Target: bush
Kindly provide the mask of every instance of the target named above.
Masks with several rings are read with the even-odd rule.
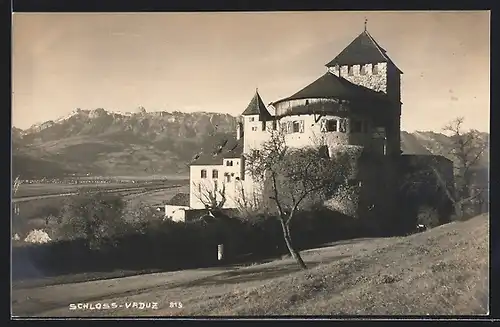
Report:
[[[122,217],[125,205],[121,197],[117,195],[102,193],[93,193],[83,192],[79,194],[71,197],[66,200],[62,209],[60,219],[61,227],[59,231],[60,235],[69,240],[81,238],[87,240],[89,248],[98,248],[102,246],[111,239],[123,232],[125,225]]]
[[[418,211],[417,216],[417,225],[421,225],[425,226],[426,229],[430,229],[436,227],[440,225],[440,219],[438,211],[434,208],[429,206],[421,206]]]

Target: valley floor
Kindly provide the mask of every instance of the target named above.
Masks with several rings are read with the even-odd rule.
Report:
[[[303,271],[298,270],[295,262],[289,258],[246,267],[222,267],[161,273],[69,284],[26,288],[14,288],[12,292],[12,310],[14,316],[74,316],[184,316],[283,315],[390,314],[425,315],[486,314],[488,310],[489,215],[482,215],[463,222],[454,222],[426,232],[405,237],[354,240],[327,247],[302,251],[304,260],[310,269]],[[117,304],[118,308],[106,310],[69,310],[70,303]],[[126,308],[133,302],[157,303],[157,308],[141,309]]]

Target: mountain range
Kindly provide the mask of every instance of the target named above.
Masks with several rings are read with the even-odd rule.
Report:
[[[34,125],[27,129],[12,128],[12,159],[13,175],[25,178],[58,177],[69,174],[86,174],[103,176],[188,175],[189,163],[196,153],[213,149],[223,140],[235,137],[237,118],[227,114],[205,112],[185,113],[176,111],[172,112],[148,112],[143,108],[137,113],[116,113],[101,108],[92,110],[76,109],[66,117]],[[402,149],[404,154],[438,154],[448,156],[451,141],[447,135],[434,132],[416,132],[410,133],[402,131],[401,136]],[[484,167],[488,167],[488,151],[481,156],[480,164]],[[489,140],[489,133],[480,133],[480,137]]]

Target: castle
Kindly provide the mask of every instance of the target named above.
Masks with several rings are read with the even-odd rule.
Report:
[[[351,43],[332,60],[326,64],[326,73],[294,94],[266,105],[257,91],[247,107],[242,113],[236,131],[236,139],[224,143],[213,153],[204,153],[196,157],[190,166],[190,209],[204,209],[209,201],[220,199],[224,193],[224,208],[237,208],[241,203],[242,195],[248,200],[257,192],[257,186],[245,170],[245,155],[260,148],[264,142],[268,141],[274,131],[284,133],[286,144],[291,147],[302,147],[309,146],[320,140],[331,149],[342,146],[362,148],[369,160],[360,160],[355,184],[360,186],[356,192],[358,201],[346,203],[331,201],[336,210],[355,216],[383,215],[396,210],[394,206],[398,201],[398,177],[401,171],[421,160],[420,156],[402,156],[400,141],[401,101],[401,77],[403,73],[389,57],[386,52],[367,31],[366,27]],[[443,158],[438,158],[446,172],[450,172],[449,162]]]

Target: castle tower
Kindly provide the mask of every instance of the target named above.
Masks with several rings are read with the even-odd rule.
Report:
[[[402,72],[387,55],[385,50],[374,40],[367,30],[365,20],[365,26],[364,31],[360,34],[342,51],[332,60],[326,64],[328,71],[353,83],[359,85],[387,94],[392,103],[390,117],[383,122],[380,127],[384,127],[387,140],[387,154],[392,155],[397,155],[401,154],[400,137],[401,101],[401,78]]]
[[[243,153],[248,153],[253,149],[258,149],[262,143],[268,140],[270,135],[267,129],[267,122],[273,121],[273,118],[267,109],[257,90],[256,90],[255,94],[247,107],[241,115],[242,117],[242,127],[240,124],[238,127],[240,131],[238,134],[243,137]]]

